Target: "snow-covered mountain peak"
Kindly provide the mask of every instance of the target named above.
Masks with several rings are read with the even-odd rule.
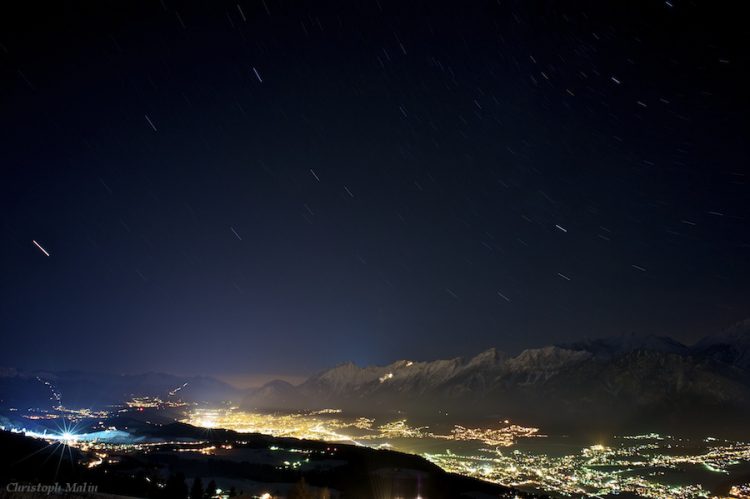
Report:
[[[587,339],[572,343],[560,345],[560,347],[571,350],[588,352],[597,357],[609,358],[637,351],[650,351],[668,354],[685,355],[689,354],[689,348],[683,344],[671,338],[662,336],[652,335],[623,334],[618,336],[601,338]]]
[[[517,372],[539,370],[556,370],[562,367],[580,362],[588,359],[592,357],[592,353],[585,351],[579,351],[567,349],[555,346],[549,346],[541,348],[525,350],[515,357],[508,360],[505,364],[509,370]]]
[[[506,356],[493,347],[486,350],[469,359],[466,367],[492,367],[506,360]]]

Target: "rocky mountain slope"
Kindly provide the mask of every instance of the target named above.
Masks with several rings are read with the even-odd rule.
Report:
[[[242,403],[247,408],[280,409],[335,407],[365,413],[404,411],[413,414],[433,415],[446,412],[470,416],[493,414],[549,422],[589,424],[592,420],[631,425],[661,420],[665,425],[699,422],[701,417],[732,423],[750,415],[750,320],[689,347],[669,338],[653,336],[630,336],[582,341],[570,344],[526,350],[511,358],[492,348],[473,357],[421,362],[402,360],[383,366],[360,367],[346,363],[316,374],[298,386],[270,384],[248,395]]]

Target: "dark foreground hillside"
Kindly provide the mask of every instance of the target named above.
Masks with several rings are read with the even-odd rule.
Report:
[[[201,478],[202,497],[208,497],[206,490],[209,483],[239,496],[251,497],[261,489],[267,490],[277,497],[332,497],[349,498],[410,497],[437,498],[529,496],[514,490],[469,478],[447,473],[419,456],[352,446],[255,435],[242,435],[222,430],[207,432],[188,425],[176,424],[143,428],[151,444],[147,448],[139,447],[109,453],[102,463],[94,467],[87,466],[98,459],[92,450],[84,451],[7,432],[0,432],[0,484],[6,497],[23,497],[12,493],[13,484],[61,484],[62,490],[52,492],[50,496],[62,496],[67,483],[94,485],[97,493],[160,499],[187,498],[196,478]],[[283,453],[289,450],[308,459],[304,470],[268,459],[280,452],[280,459],[290,459]],[[230,453],[222,456],[199,453],[202,448],[232,448]]]

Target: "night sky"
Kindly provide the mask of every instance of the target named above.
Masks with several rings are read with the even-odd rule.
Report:
[[[28,11],[0,11],[0,137],[1,193],[0,365],[28,368],[191,373],[265,373],[301,375],[348,360],[363,364],[472,355],[493,345],[506,352],[585,338],[631,333],[668,335],[689,342],[750,316],[750,187],[748,183],[748,38],[744,20],[729,2],[354,1],[239,0],[186,3],[163,2],[26,2]]]

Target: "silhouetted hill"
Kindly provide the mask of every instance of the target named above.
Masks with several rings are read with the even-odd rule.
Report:
[[[5,407],[27,408],[26,407],[49,408],[59,405],[76,408],[85,407],[95,409],[100,409],[112,405],[121,404],[135,397],[147,397],[158,398],[165,401],[196,401],[215,403],[240,398],[244,392],[214,378],[202,376],[188,377],[157,373],[126,375],[77,371],[49,372],[45,371],[23,371],[12,369],[0,370],[0,408]]]
[[[212,477],[221,487],[223,483],[266,483],[268,488],[296,484],[302,477],[310,485],[341,492],[343,497],[376,498],[385,490],[412,495],[420,493],[427,497],[447,499],[469,497],[471,493],[482,493],[494,497],[532,497],[518,491],[478,480],[446,473],[437,466],[418,456],[390,451],[311,441],[242,434],[224,430],[209,431],[179,423],[160,425],[128,421],[134,436],[158,440],[164,443],[147,453],[110,451],[108,462],[91,469],[86,465],[94,456],[58,444],[48,445],[42,441],[0,430],[0,487],[12,482],[49,484],[71,482],[95,484],[100,492],[141,497],[164,498],[165,482],[169,488],[170,477]],[[231,445],[236,452],[243,452],[241,459],[232,459],[229,455],[207,456],[196,452],[207,443]],[[293,455],[305,455],[314,465],[304,470],[280,466],[286,448],[293,449]],[[175,440],[196,443],[180,447],[181,453],[173,449]]]

